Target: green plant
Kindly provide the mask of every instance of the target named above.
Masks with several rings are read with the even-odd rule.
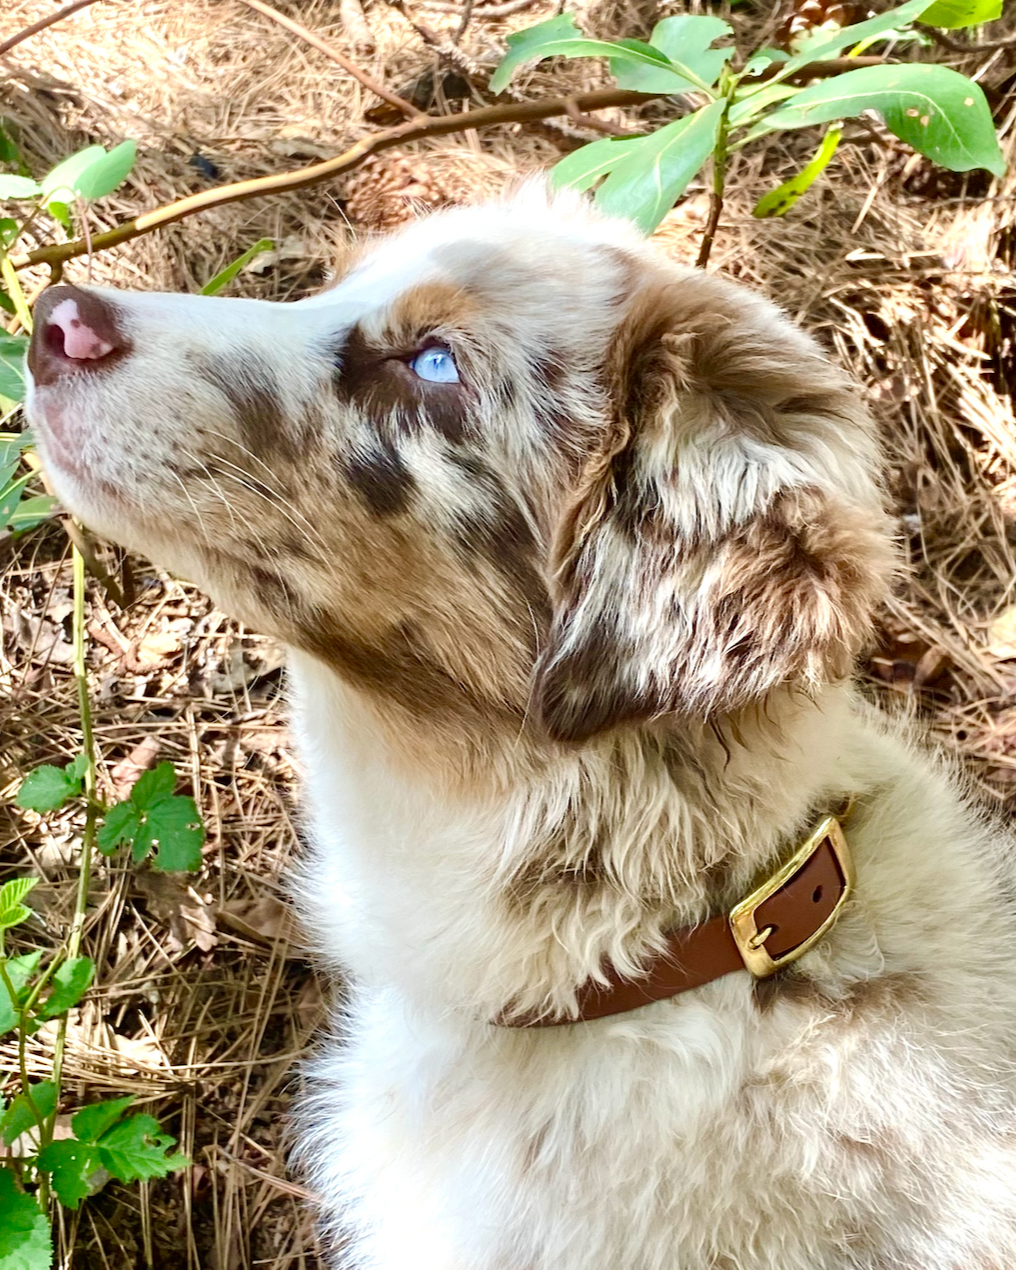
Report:
[[[6,931],[30,919],[33,911],[23,902],[39,879],[23,876],[0,886],[0,1036],[17,1031],[19,1058],[16,1091],[7,1103],[0,1097],[0,1140],[7,1149],[0,1160],[0,1270],[45,1270],[53,1264],[50,1202],[74,1209],[109,1178],[129,1182],[165,1176],[188,1162],[168,1150],[175,1144],[150,1115],[126,1113],[131,1097],[85,1106],[70,1120],[69,1135],[55,1137],[68,1015],[95,980],[95,963],[81,952],[94,846],[107,855],[126,844],[136,864],[151,856],[156,870],[198,869],[205,832],[193,798],[174,795],[176,776],[169,762],[141,775],[127,798],[107,808],[97,796],[95,748],[85,663],[85,560],[75,546],[73,628],[74,666],[83,744],[82,752],[64,766],[42,765],[28,774],[15,797],[18,805],[44,815],[81,800],[84,820],[74,913],[66,942],[46,959],[41,951],[9,956],[4,942]],[[92,146],[62,162],[38,183],[22,172],[0,174],[0,198],[27,200],[31,205],[24,221],[0,220],[0,268],[6,287],[6,308],[27,333],[31,330],[31,310],[7,251],[35,218],[45,212],[69,230],[72,204],[82,219],[86,202],[112,190],[126,177],[134,158],[134,143],[128,142],[109,151]],[[31,489],[36,472],[29,433],[0,433],[0,527],[20,533],[54,514],[55,499]],[[14,415],[24,397],[27,335],[1,332],[0,341],[0,407],[4,421]],[[30,1081],[26,1060],[27,1040],[50,1022],[55,1025],[52,1073],[50,1079]],[[21,165],[11,140],[0,132],[0,160]],[[227,268],[213,283],[220,288],[234,275]]]
[[[814,158],[801,173],[758,202],[756,216],[783,215],[797,200],[831,160],[839,140],[841,121],[875,111],[895,135],[941,166],[959,172],[981,167],[998,176],[1006,169],[987,103],[980,87],[960,73],[936,64],[875,62],[852,68],[850,64],[876,42],[915,36],[914,22],[950,27],[968,26],[1000,16],[1002,0],[911,0],[878,16],[834,31],[822,27],[794,54],[763,48],[742,59],[732,46],[712,47],[733,30],[716,16],[682,15],[658,22],[648,42],[632,39],[611,42],[587,39],[566,13],[508,37],[509,50],[490,83],[495,92],[503,90],[520,65],[553,56],[576,57],[605,56],[618,87],[692,101],[692,110],[648,135],[597,140],[566,156],[552,171],[555,183],[585,191],[600,182],[594,199],[604,211],[632,219],[646,234],[654,229],[708,159],[712,160],[713,205],[699,263],[704,265],[721,209],[729,156],[759,138],[780,130],[831,124]],[[818,81],[803,85],[792,82],[800,77]]]
[[[162,1177],[188,1164],[186,1157],[168,1152],[176,1141],[162,1133],[157,1121],[147,1114],[124,1114],[135,1099],[129,1097],[89,1105],[73,1115],[68,1136],[55,1137],[60,1085],[58,1070],[50,1080],[30,1081],[25,1058],[26,1039],[52,1020],[66,1021],[67,1014],[81,999],[93,982],[95,967],[90,958],[72,954],[70,944],[45,962],[41,951],[9,957],[5,945],[6,932],[34,915],[24,901],[39,879],[23,876],[0,886],[0,1036],[17,1029],[19,1052],[19,1092],[7,1102],[0,1098],[0,1139],[6,1149],[0,1173],[0,1269],[5,1270],[48,1270],[54,1258],[48,1205],[53,1194],[63,1206],[75,1209],[110,1178],[126,1182]],[[74,766],[83,774],[83,767],[76,759]]]

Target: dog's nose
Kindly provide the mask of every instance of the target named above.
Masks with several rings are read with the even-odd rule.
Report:
[[[50,287],[36,303],[34,314],[34,330],[28,357],[28,365],[36,385],[54,384],[62,375],[106,367],[117,356],[128,349],[128,342],[122,332],[115,307],[108,301],[92,292],[68,285]]]

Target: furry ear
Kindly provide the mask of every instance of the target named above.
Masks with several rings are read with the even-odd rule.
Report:
[[[533,700],[551,735],[578,742],[611,727],[673,713],[709,718],[737,712],[783,683],[816,687],[849,674],[892,570],[892,552],[876,479],[877,451],[860,395],[805,336],[758,296],[690,270],[641,291],[631,306],[615,343],[607,380],[615,414],[606,435],[589,460],[561,522],[555,548],[555,615],[547,647],[537,668]]]

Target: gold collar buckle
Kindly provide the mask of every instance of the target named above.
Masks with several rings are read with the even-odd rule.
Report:
[[[795,961],[810,949],[835,924],[854,887],[854,872],[848,844],[839,818],[833,814],[823,818],[790,859],[774,874],[729,912],[729,924],[734,941],[747,969],[757,978],[765,978]],[[760,929],[757,910],[796,878],[826,843],[829,847],[840,875],[841,891],[836,904],[819,925],[800,942],[780,955],[772,956],[765,944],[776,928],[763,922]]]

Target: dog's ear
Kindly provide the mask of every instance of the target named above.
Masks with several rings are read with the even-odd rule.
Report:
[[[673,713],[705,719],[737,712],[786,682],[811,687],[849,674],[892,570],[892,551],[876,479],[877,457],[871,425],[858,393],[805,336],[757,297],[702,274],[690,273],[673,282],[648,286],[636,297],[619,330],[606,376],[614,417],[588,461],[560,523],[554,548],[555,613],[548,643],[537,667],[533,702],[548,731],[558,739],[583,740],[608,728]]]

